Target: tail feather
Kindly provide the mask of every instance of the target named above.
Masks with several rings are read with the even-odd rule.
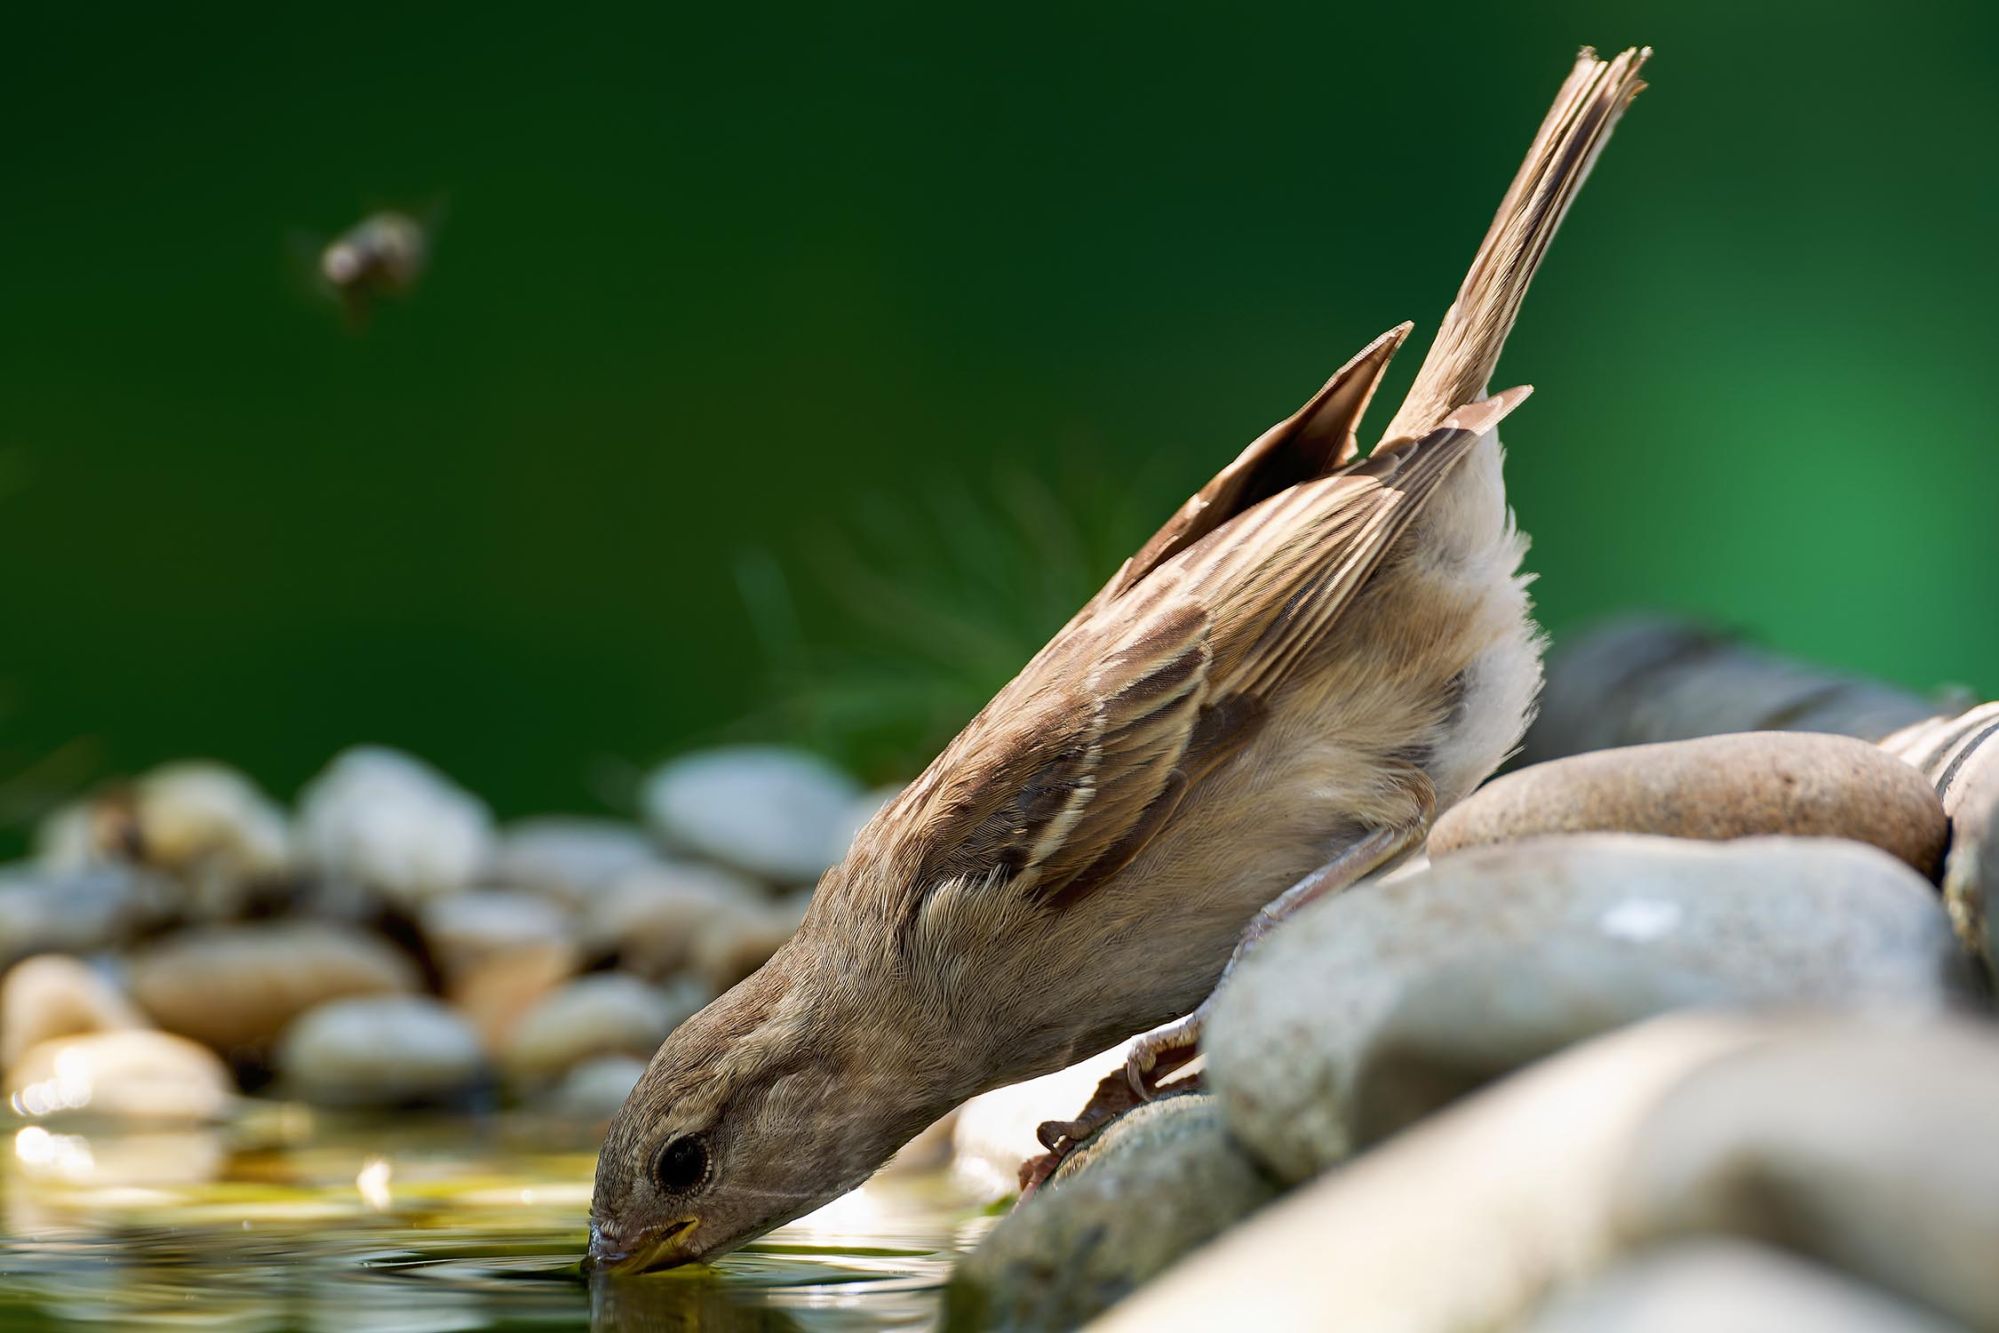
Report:
[[[1534,143],[1508,191],[1402,405],[1383,436],[1384,444],[1424,434],[1457,408],[1484,395],[1529,283],[1557,228],[1624,109],[1644,86],[1637,74],[1651,54],[1650,48],[1630,48],[1607,62],[1585,47],[1539,130]]]

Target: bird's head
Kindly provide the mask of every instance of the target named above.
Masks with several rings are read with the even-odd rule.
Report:
[[[611,1124],[598,1164],[591,1214],[590,1264],[599,1271],[635,1272],[696,1262],[720,1255],[849,1191],[961,1095],[938,1056],[949,1044],[894,979],[846,951],[834,960],[802,931],[768,965],[673,1031]]]

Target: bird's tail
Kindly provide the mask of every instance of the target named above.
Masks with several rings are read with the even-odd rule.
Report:
[[[1644,85],[1638,76],[1651,48],[1629,48],[1607,62],[1583,48],[1500,207],[1406,397],[1383,436],[1384,443],[1425,434],[1457,408],[1483,396],[1530,281],[1557,228],[1622,112]]]

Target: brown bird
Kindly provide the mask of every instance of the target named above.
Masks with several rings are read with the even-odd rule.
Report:
[[[1529,391],[1483,394],[1532,273],[1613,125],[1639,88],[1644,49],[1603,61],[1585,49],[1544,122],[1407,397],[1370,455],[1359,459],[1354,429],[1407,325],[1383,334],[1188,501],[897,799],[881,810],[822,882],[801,929],[765,966],[670,1035],[610,1127],[596,1175],[590,1257],[599,1269],[631,1271],[713,1258],[855,1187],[920,1129],[969,1096],[1052,1069],[1190,1011],[1217,986],[1237,947],[1307,900],[1345,887],[1421,845],[1433,817],[1484,779],[1518,743],[1540,684],[1540,643],[1519,565],[1525,547],[1505,500],[1496,427]],[[1056,1151],[1193,1056],[1200,1013],[1141,1044],[1077,1123],[1043,1126]]]

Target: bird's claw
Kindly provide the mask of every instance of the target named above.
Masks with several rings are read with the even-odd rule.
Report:
[[[1120,1068],[1105,1076],[1077,1118],[1068,1121],[1048,1120],[1038,1126],[1035,1135],[1046,1151],[1022,1164],[1019,1177],[1022,1201],[1040,1187],[1088,1138],[1117,1116],[1159,1096],[1165,1078],[1189,1063],[1198,1053],[1206,1007],[1168,1028],[1145,1035],[1132,1047]],[[1177,1091],[1186,1081],[1173,1085]]]
[[[1199,1052],[1207,1005],[1195,1013],[1167,1028],[1147,1034],[1136,1042],[1127,1055],[1124,1070],[1130,1089],[1139,1102],[1151,1101],[1159,1095],[1166,1078],[1192,1061]]]

